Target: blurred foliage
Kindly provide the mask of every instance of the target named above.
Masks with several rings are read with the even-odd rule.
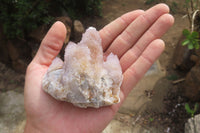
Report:
[[[198,49],[199,49],[199,44],[200,40],[199,39],[199,33],[195,31],[191,32],[189,30],[185,29],[183,31],[183,35],[184,35],[186,39],[182,42],[183,47],[185,45],[189,46],[188,47],[188,49],[195,49],[193,48]]]
[[[193,20],[193,16],[196,11],[199,10],[200,6],[200,0],[185,0],[185,5],[184,5],[187,12],[187,16],[190,24],[191,25],[193,24],[192,20],[193,22],[192,18]]]
[[[150,5],[148,4],[153,4],[157,3],[166,2],[166,0],[145,0],[145,4]]]
[[[187,13],[187,17],[189,21],[191,30],[184,29],[183,31],[183,35],[184,35],[186,39],[182,42],[183,47],[185,45],[189,46],[188,47],[188,49],[199,49],[199,43],[200,41],[199,36],[199,32],[195,31],[194,30],[194,20],[196,17],[196,13],[198,12],[199,8],[199,4],[200,0],[185,0],[185,6]]]
[[[40,25],[45,23],[45,24],[49,23],[52,19],[53,18],[49,15],[48,14],[48,6],[45,1],[35,0],[1,0],[0,5],[0,23],[1,23],[3,27],[3,31],[7,38],[8,39],[20,38],[24,38],[25,35],[31,31],[36,28]]]
[[[4,34],[6,35],[7,39],[21,38],[25,38],[27,34],[31,32],[32,30],[37,28],[39,26],[45,24],[49,24],[53,21],[54,17],[54,16],[58,16],[62,15],[63,12],[67,12],[68,15],[73,18],[73,19],[81,16],[90,15],[101,15],[101,0],[48,0],[1,0],[0,3],[0,24],[2,25]]]
[[[146,4],[151,4],[155,2],[155,0],[146,0],[145,3]]]
[[[162,3],[168,3],[168,5],[170,8],[171,13],[175,14],[177,12],[178,6],[177,2],[175,1],[166,2],[168,1],[166,0],[145,0],[145,4],[148,5]]]
[[[62,10],[66,11],[71,18],[75,18],[87,15],[91,16],[96,15],[101,15],[102,4],[101,1],[103,0],[55,0],[51,1],[52,10],[53,9],[59,10],[58,9],[61,11]],[[61,7],[60,9],[57,7]]]
[[[170,5],[170,11],[175,14],[177,12],[178,4],[176,2],[172,2]]]
[[[199,106],[197,102],[194,106],[194,109],[191,109],[188,103],[185,104],[185,109],[188,114],[192,117],[194,117],[194,115],[197,110]]]
[[[199,9],[200,4],[199,6],[199,4],[200,0],[185,0],[185,5],[187,8],[191,8],[192,10],[193,11]]]
[[[154,118],[149,118],[149,121],[152,122],[154,121]]]
[[[168,80],[172,80],[173,81],[178,79],[179,77],[177,75],[173,74],[171,75],[170,75],[166,77]]]

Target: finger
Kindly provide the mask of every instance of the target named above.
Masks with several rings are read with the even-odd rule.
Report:
[[[126,98],[128,94],[133,88],[136,84],[142,77],[151,66],[154,62],[160,55],[164,49],[164,45],[165,46],[163,41],[159,39],[155,40],[154,40],[145,50],[142,54],[137,60],[137,61],[128,68],[123,75],[124,77],[123,82],[121,88],[122,88],[121,90]]]
[[[116,38],[108,49],[105,53],[105,55],[107,55],[112,52],[112,53],[117,54],[119,58],[130,48],[136,43],[138,39],[142,36],[145,31],[149,29],[149,28],[160,16],[169,12],[169,9],[167,5],[163,4],[159,4],[155,6],[146,11],[143,15],[141,15],[127,27],[125,31],[124,31]]]
[[[44,65],[49,66],[53,60],[58,54],[59,53],[61,48],[62,48],[63,43],[66,36],[66,29],[65,25],[61,22],[58,21],[54,23],[46,35],[41,43],[40,47],[36,55],[33,60],[33,62],[35,62],[41,65]]]
[[[169,14],[164,14],[150,27],[148,31],[146,31],[142,37],[138,40],[136,44],[123,55],[120,60],[120,63],[122,67],[122,70],[123,72],[133,64],[141,54],[148,45],[154,40],[161,37],[173,24],[174,22],[174,18]]]
[[[107,49],[110,44],[124,29],[136,18],[144,12],[145,11],[139,10],[135,10],[137,11],[133,11],[125,14],[120,17],[104,27],[103,29],[99,31],[100,35],[102,39],[102,45],[104,52]]]

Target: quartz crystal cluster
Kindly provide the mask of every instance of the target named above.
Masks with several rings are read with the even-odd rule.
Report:
[[[83,108],[91,107],[98,108],[102,106],[111,105],[119,102],[120,100],[119,95],[120,91],[120,87],[123,79],[122,72],[118,57],[111,53],[107,57],[104,61],[100,35],[98,31],[94,28],[90,26],[83,35],[81,41],[77,44],[70,42],[65,49],[64,62],[59,58],[57,56],[53,61],[43,79],[42,86],[44,91],[45,91],[58,100],[70,102],[76,106]]]

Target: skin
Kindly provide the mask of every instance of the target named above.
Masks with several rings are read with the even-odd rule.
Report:
[[[25,133],[92,133],[100,133],[109,123],[129,93],[163,51],[164,49],[164,42],[159,38],[173,25],[174,21],[173,17],[169,13],[169,9],[167,5],[163,4],[159,4],[145,11],[137,10],[127,13],[107,25],[101,30],[99,32],[102,39],[102,44],[105,57],[111,52],[118,55],[122,69],[124,78],[121,86],[121,90],[120,94],[121,102],[112,106],[102,107],[98,109],[90,108],[84,109],[76,107],[69,103],[56,100],[43,91],[41,87],[42,79],[52,61],[58,54],[62,46],[67,31],[63,23],[59,22],[54,23],[44,38],[36,55],[29,65],[27,69],[25,83],[25,107],[27,118]]]

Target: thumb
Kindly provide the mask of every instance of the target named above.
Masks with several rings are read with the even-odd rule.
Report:
[[[64,39],[65,41],[66,33],[66,28],[64,24],[62,22],[58,21],[54,23],[46,35],[41,43],[41,44],[37,53],[33,60],[33,62],[34,62],[40,65],[44,65],[49,66],[52,62],[52,61],[58,54],[63,45]]]

